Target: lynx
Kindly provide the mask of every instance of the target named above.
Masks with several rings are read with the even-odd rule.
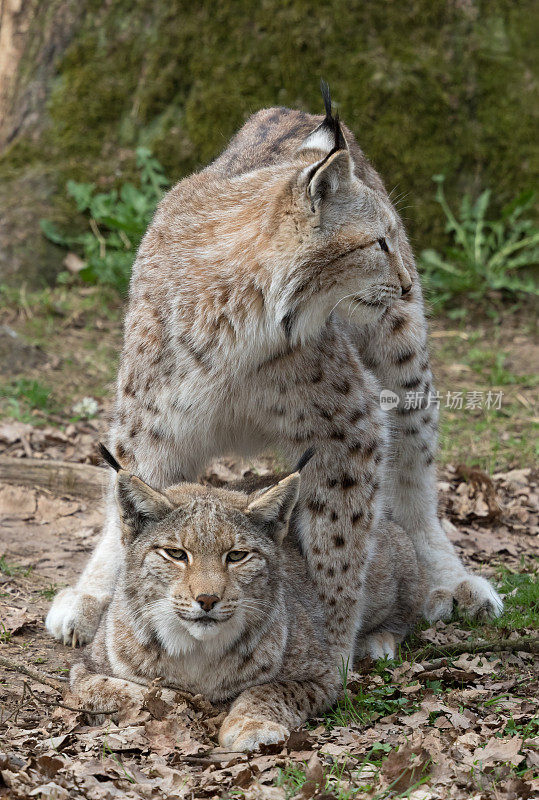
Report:
[[[367,161],[349,129],[333,116],[327,90],[325,118],[283,108],[264,109],[251,117],[219,158],[205,169],[183,180],[164,197],[142,242],[133,269],[114,417],[109,444],[119,461],[159,491],[183,479],[194,481],[210,458],[233,451],[250,456],[271,448],[292,463],[299,449],[315,445],[314,467],[302,483],[300,503],[295,522],[308,570],[326,614],[328,639],[344,659],[349,657],[368,604],[367,570],[386,512],[410,535],[428,581],[423,611],[429,620],[450,616],[455,604],[471,616],[499,615],[502,600],[485,579],[467,573],[438,522],[435,474],[437,407],[429,400],[433,388],[420,283],[404,227],[376,172]],[[46,620],[49,632],[75,644],[90,640],[109,601],[122,555],[119,518],[110,502],[103,537],[77,585],[57,596]],[[381,388],[397,393],[399,404],[389,412],[379,406]],[[404,400],[411,389],[424,399],[410,407]]]
[[[250,494],[185,483],[158,492],[127,471],[104,449],[105,458],[117,471],[116,493],[124,551],[112,600],[83,659],[71,668],[71,687],[86,708],[107,711],[143,703],[144,686],[159,678],[161,686],[201,693],[214,702],[234,701],[220,729],[219,744],[230,750],[254,750],[260,745],[284,741],[292,729],[328,706],[335,698],[339,680],[334,649],[326,637],[325,612],[289,522],[299,496],[300,472],[312,454],[305,454],[295,471],[272,487]],[[373,552],[367,571],[371,607],[358,644],[360,654],[380,655],[384,641],[400,641],[420,608],[421,582],[413,547],[406,535],[389,522],[382,521],[385,544],[381,552]]]

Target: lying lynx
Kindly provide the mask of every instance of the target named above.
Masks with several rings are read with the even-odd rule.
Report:
[[[185,483],[158,492],[127,472],[105,451],[105,457],[118,471],[116,492],[125,551],[112,601],[83,660],[71,669],[71,687],[86,708],[109,710],[142,701],[144,685],[159,677],[163,686],[204,694],[212,701],[234,701],[219,733],[220,744],[230,750],[252,750],[261,745],[285,740],[291,730],[334,701],[339,679],[335,653],[325,633],[324,610],[293,533],[286,538],[291,513],[299,497],[300,477],[298,470],[262,493],[248,494]],[[419,611],[421,590],[414,549],[404,533],[387,522],[383,551],[374,554],[367,570],[372,608],[368,612],[369,625],[359,644],[360,654],[383,655],[385,643],[401,639]],[[297,468],[308,460],[308,453]]]
[[[195,480],[210,458],[232,451],[254,455],[266,449],[277,450],[292,463],[299,448],[316,446],[315,467],[302,483],[302,511],[297,523],[308,570],[326,614],[329,638],[347,659],[368,607],[367,568],[387,509],[411,537],[429,580],[423,613],[430,619],[451,615],[455,602],[470,615],[499,614],[502,600],[485,579],[467,573],[438,522],[435,475],[437,404],[430,399],[433,390],[420,283],[404,228],[380,180],[348,130],[333,117],[328,94],[325,118],[277,107],[254,114],[215,163],[179,183],[161,202],[134,264],[110,446],[122,464],[160,490],[182,479]],[[118,514],[111,502],[102,540],[76,586],[57,595],[46,622],[52,634],[73,644],[90,640],[110,599],[122,555]],[[399,398],[399,406],[387,412],[379,406],[380,388],[392,390]],[[408,391],[417,392],[417,403],[405,403]]]

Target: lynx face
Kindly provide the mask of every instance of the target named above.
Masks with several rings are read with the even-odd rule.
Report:
[[[397,300],[411,289],[411,277],[405,266],[399,247],[399,223],[394,211],[381,195],[368,187],[354,175],[352,158],[346,148],[325,157],[319,165],[306,167],[300,174],[295,191],[296,219],[301,227],[301,249],[296,253],[295,262],[302,277],[318,288],[317,302],[321,302],[326,314],[334,308],[362,325],[376,320]]]
[[[155,491],[137,478],[121,470],[118,475],[117,494],[126,549],[125,566],[126,595],[147,634],[156,635],[164,648],[172,654],[191,649],[197,641],[213,640],[224,645],[241,634],[243,629],[271,610],[272,601],[279,589],[279,548],[299,491],[299,476],[296,472],[259,497],[190,484],[177,485],[162,493]]]

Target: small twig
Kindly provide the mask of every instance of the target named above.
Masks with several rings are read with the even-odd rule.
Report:
[[[106,253],[106,241],[99,230],[96,222],[93,216],[90,220],[90,226],[95,236],[99,243],[100,251],[100,258],[103,259]]]
[[[416,654],[412,654],[415,660],[429,660],[437,656],[444,656],[448,657],[463,654],[476,654],[494,652],[516,652],[520,651],[537,654],[539,653],[539,637],[522,637],[515,639],[500,639],[488,641],[459,643],[442,646],[432,645],[425,647]]]
[[[63,692],[63,688],[60,682],[46,676],[24,665],[1,656],[0,657],[0,665],[6,668],[23,674],[42,684],[47,685],[61,693]]]
[[[118,709],[113,709],[108,711],[102,710],[92,710],[84,708],[78,708],[72,707],[61,702],[53,702],[36,696],[28,684],[24,681],[24,685],[33,699],[37,702],[53,707],[60,707],[75,712],[79,712],[91,715],[110,715],[118,712]]]
[[[47,685],[56,690],[59,694],[63,695],[64,688],[59,682],[40,673],[24,665],[1,656],[0,657],[0,665],[6,668],[23,674],[44,685]],[[94,716],[107,715],[118,713],[119,709],[105,710],[92,710],[84,708],[75,708],[58,701],[52,702],[35,696],[27,682],[23,680],[23,698],[26,689],[35,700],[49,706],[57,707],[61,707],[74,712],[79,712]]]

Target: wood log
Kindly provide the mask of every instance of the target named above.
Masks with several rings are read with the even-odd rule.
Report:
[[[5,456],[0,456],[0,482],[47,489],[56,495],[70,495],[76,498],[91,501],[102,500],[104,496],[110,471],[100,467],[72,462],[26,458],[13,458]]]

